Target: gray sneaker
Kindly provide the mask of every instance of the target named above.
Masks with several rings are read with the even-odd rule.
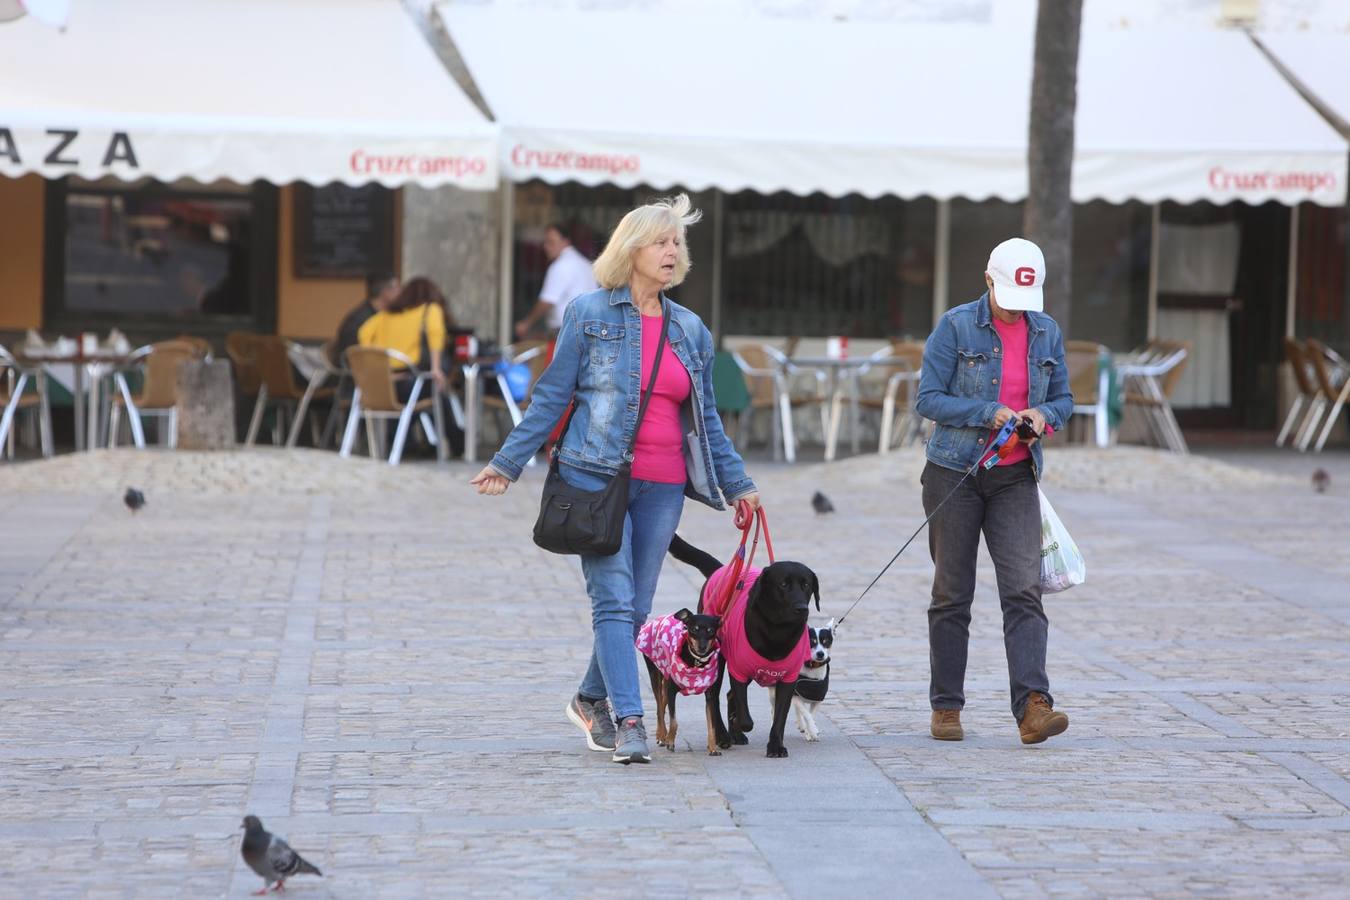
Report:
[[[585,734],[588,747],[594,751],[613,751],[616,745],[616,730],[609,704],[606,698],[591,702],[583,701],[579,694],[573,697],[566,708],[567,717]]]
[[[644,726],[640,717],[628,717],[621,722],[618,729],[617,744],[612,760],[624,764],[635,763],[650,763],[650,755]]]

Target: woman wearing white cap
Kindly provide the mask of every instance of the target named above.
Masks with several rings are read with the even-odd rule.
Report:
[[[1053,709],[1046,668],[1048,624],[1041,601],[1039,478],[1044,469],[1040,436],[1063,428],[1074,408],[1065,366],[1062,331],[1043,310],[1044,256],[1035,243],[1015,237],[995,247],[984,275],[988,289],[979,299],[951,309],[941,319],[926,344],[916,411],[938,424],[927,446],[927,462],[922,478],[924,507],[929,516],[948,498],[929,526],[929,544],[936,571],[929,610],[931,734],[939,740],[962,740],[960,718],[979,540],[982,532],[994,565],[1002,607],[1013,711],[1023,743],[1038,743],[1068,728],[1068,716]],[[1031,427],[1035,435],[986,468],[997,432],[1013,417]]]

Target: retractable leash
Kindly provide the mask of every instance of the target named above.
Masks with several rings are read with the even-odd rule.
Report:
[[[1021,421],[1012,416],[1005,424],[996,436],[991,445],[992,452],[987,458],[979,459],[967,469],[957,483],[932,511],[903,545],[835,624],[836,631],[844,620],[883,576],[911,543],[961,486],[967,478],[979,468],[990,469],[1008,456],[1021,440],[1017,430]]]

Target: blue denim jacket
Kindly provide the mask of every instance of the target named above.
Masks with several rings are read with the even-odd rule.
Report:
[[[916,407],[918,413],[938,424],[927,446],[927,460],[947,468],[964,471],[985,454],[996,411],[1001,407],[998,382],[1003,366],[1001,341],[993,325],[987,292],[978,299],[946,311],[926,343]],[[1037,408],[1055,431],[1062,431],[1073,411],[1061,331],[1053,319],[1044,313],[1027,312],[1029,388],[1028,408]],[[1041,440],[1029,446],[1037,480],[1044,471]]]
[[[567,306],[552,362],[534,386],[529,407],[492,460],[492,468],[514,481],[530,457],[539,450],[575,395],[577,410],[561,443],[560,462],[603,475],[616,475],[636,426],[641,384],[641,317],[626,286],[612,290],[600,290],[577,297]],[[744,468],[743,461],[724,431],[713,393],[712,373],[714,354],[711,334],[696,314],[663,296],[662,301],[671,305],[668,344],[690,375],[692,390],[680,413],[685,429],[686,495],[718,509],[725,509],[720,494],[730,502],[757,490]]]

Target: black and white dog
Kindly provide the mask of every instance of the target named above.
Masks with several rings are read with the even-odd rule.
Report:
[[[796,716],[797,726],[808,742],[819,741],[819,732],[813,715],[815,710],[827,695],[829,686],[830,652],[834,641],[835,621],[832,617],[822,628],[808,627],[812,655],[804,665],[794,686],[792,708]],[[769,689],[771,704],[773,701],[775,688]]]

